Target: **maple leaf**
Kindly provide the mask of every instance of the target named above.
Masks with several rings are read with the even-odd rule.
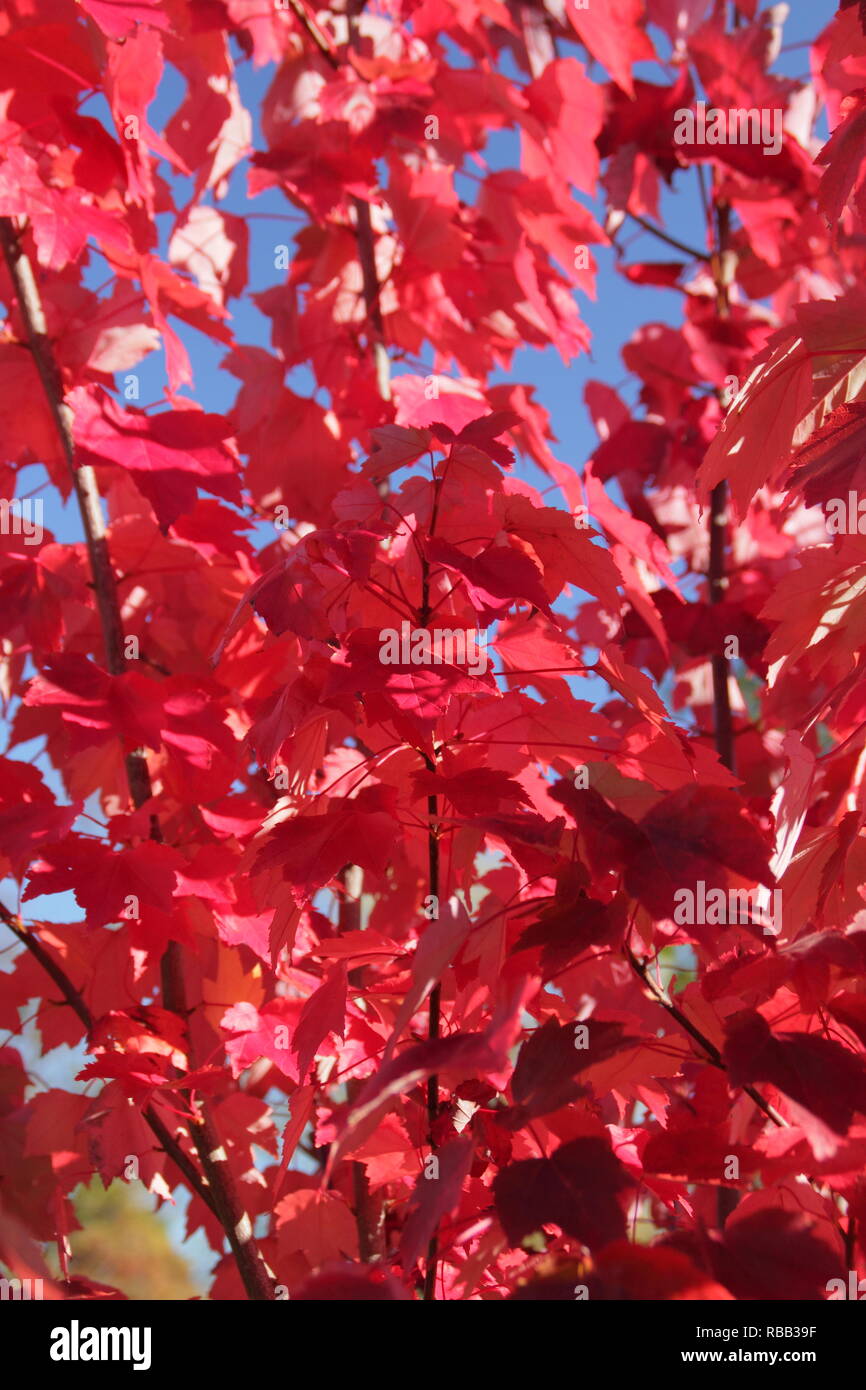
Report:
[[[0,869],[7,878],[0,1026],[12,1040],[30,1018],[37,1049],[0,1048],[0,1256],[13,1277],[43,1279],[47,1298],[123,1298],[110,1283],[49,1277],[41,1248],[66,1243],[82,1173],[115,1182],[135,1155],[146,1190],[166,1202],[179,1187],[216,1260],[209,1298],[306,1301],[557,1300],[821,1299],[862,1260],[866,1212],[864,810],[866,616],[860,507],[866,350],[866,203],[862,162],[866,52],[862,0],[844,0],[795,78],[776,10],[672,0],[347,6],[331,19],[259,0],[29,0],[1,14],[0,693],[12,755],[0,760]],[[680,893],[701,888],[783,896],[779,937],[676,921]],[[547,358],[610,360],[620,347],[624,384],[588,379],[582,396],[597,437],[583,453],[557,443],[569,395]],[[664,1229],[649,1245],[628,1224],[638,1179]],[[86,1046],[79,1085],[27,1086]],[[669,76],[648,83],[652,25],[665,37]],[[664,316],[639,312],[649,287],[665,292]],[[576,296],[600,296],[591,334]],[[736,119],[718,140],[709,103]],[[689,969],[663,955],[686,940]]]
[[[852,661],[863,649],[865,616],[863,563],[864,543],[859,534],[843,537],[838,551],[817,547],[803,553],[798,567],[785,576],[774,593],[768,599],[760,615],[776,623],[765,649],[765,658],[770,666],[770,680],[774,684],[801,662],[815,674],[826,673],[834,682],[856,675],[857,665]]]
[[[497,809],[511,809],[521,805],[527,806],[531,803],[521,785],[502,771],[484,767],[464,770],[451,775],[423,771],[416,773],[413,779],[413,787],[417,796],[441,795],[447,798],[457,811],[468,817],[489,807]]]
[[[290,1099],[291,1113],[283,1133],[282,1154],[279,1166],[274,1180],[273,1199],[275,1203],[283,1185],[287,1169],[311,1116],[316,1087],[311,1085],[297,1088]]]
[[[78,1073],[76,1080],[88,1080],[95,1077],[117,1079],[122,1089],[141,1106],[149,1102],[155,1091],[184,1089],[199,1090],[211,1093],[224,1087],[226,1083],[226,1076],[220,1068],[210,1067],[187,1073],[178,1078],[168,1077],[155,1060],[149,1065],[141,1055],[116,1053],[103,1053]]]
[[[856,288],[835,302],[803,305],[797,310],[797,327],[776,332],[757,359],[750,376],[726,416],[721,429],[708,450],[698,476],[705,493],[727,477],[741,517],[758,488],[777,479],[794,446],[804,443],[816,429],[826,424],[833,411],[856,397],[863,382],[864,358],[861,327],[865,293]]]
[[[322,984],[307,1000],[301,1013],[293,1035],[293,1050],[297,1053],[299,1074],[304,1077],[319,1046],[329,1032],[342,1037],[344,1029],[344,1019],[346,1007],[346,970],[344,964],[338,963],[329,972]]]
[[[493,1186],[496,1208],[510,1244],[517,1245],[528,1235],[546,1224],[556,1224],[565,1232],[592,1248],[625,1236],[625,1217],[618,1195],[631,1186],[633,1182],[603,1139],[584,1137],[560,1145],[549,1158],[523,1160],[509,1165],[500,1171]]]
[[[106,37],[115,40],[123,39],[131,35],[137,23],[147,23],[158,29],[170,28],[170,20],[162,11],[161,0],[78,0],[82,8],[95,20]]]
[[[615,1241],[600,1251],[587,1282],[588,1296],[594,1299],[610,1300],[699,1301],[729,1301],[735,1297],[727,1289],[679,1251],[662,1246],[640,1247],[621,1241]]]
[[[505,1066],[509,1049],[519,1029],[518,1019],[522,1003],[537,988],[534,980],[522,979],[510,986],[501,999],[484,1032],[461,1034],[457,1033],[413,1045],[387,1060],[363,1087],[338,1135],[329,1157],[329,1170],[346,1153],[357,1149],[372,1132],[397,1097],[430,1076],[444,1074],[463,1078],[474,1073],[499,1075]]]
[[[222,417],[195,410],[168,411],[151,418],[120,410],[105,394],[78,393],[74,403],[76,440],[83,459],[92,463],[113,463],[127,470],[153,506],[160,524],[165,528],[194,506],[198,487],[238,504],[241,499],[236,473],[236,458],[224,442],[231,435],[231,428]]]
[[[263,1056],[296,1084],[300,1081],[301,1075],[297,1060],[288,1043],[298,1025],[302,1007],[299,1001],[276,997],[260,1010],[249,1001],[241,1001],[226,1010],[220,1021],[221,1028],[236,1035],[227,1041],[226,1047],[235,1075],[239,1075]],[[325,1035],[324,1031],[315,1046],[320,1044]]]
[[[378,1266],[361,1266],[357,1264],[325,1265],[317,1274],[310,1277],[291,1290],[291,1301],[406,1301],[410,1296],[394,1278]]]
[[[598,154],[594,141],[602,125],[603,101],[598,87],[587,78],[581,64],[574,59],[561,59],[547,64],[542,74],[524,90],[532,119],[525,118],[524,126],[528,152],[524,167],[530,177],[542,176],[553,168],[581,190],[588,191],[594,186],[598,172]]]
[[[333,1165],[346,1153],[358,1148],[375,1128],[395,1098],[432,1075],[444,1073],[461,1077],[477,1072],[500,1070],[505,1063],[505,1055],[493,1047],[485,1034],[452,1034],[451,1036],[413,1045],[390,1059],[364,1087],[329,1157],[329,1164]]]
[[[372,431],[375,447],[365,466],[365,472],[376,481],[385,478],[391,473],[414,462],[429,450],[432,438],[428,431],[396,424],[377,428]]]
[[[591,946],[607,944],[623,934],[626,921],[625,903],[621,901],[609,906],[588,897],[584,892],[580,893],[570,901],[565,893],[561,899],[555,899],[521,935],[515,949],[519,951],[541,948],[541,964],[547,977],[553,977],[571,961],[579,957]]]
[[[0,760],[3,773],[3,786],[0,795],[0,852],[17,874],[22,873],[43,847],[64,839],[70,831],[81,809],[80,804],[69,806],[55,805],[51,792],[44,784],[38,769],[4,758]]]
[[[241,219],[215,209],[199,206],[191,209],[187,223],[175,230],[169,245],[169,258],[172,264],[183,268],[193,275],[201,287],[219,304],[227,297],[239,297],[243,292],[247,279],[247,227]]]
[[[394,797],[391,789],[380,787],[365,787],[353,798],[333,798],[325,814],[300,816],[277,825],[255,857],[254,872],[277,866],[295,891],[298,901],[306,901],[347,863],[357,862],[374,873],[383,874],[388,862],[388,841],[395,831],[393,812]]]
[[[411,1268],[425,1249],[440,1219],[460,1204],[463,1183],[469,1171],[474,1147],[471,1135],[456,1137],[437,1154],[439,1168],[436,1181],[427,1181],[424,1173],[419,1177],[410,1204],[409,1213],[401,1235],[400,1258],[404,1268]]]
[[[49,467],[60,460],[60,449],[51,415],[31,355],[25,347],[14,343],[0,342],[0,401],[7,424],[4,433],[6,456],[13,461],[28,462],[40,457]]]
[[[46,184],[41,177],[37,164],[17,147],[7,153],[0,171],[0,216],[12,216],[24,213],[31,222],[39,262],[57,272],[80,257],[89,238],[93,237],[107,252],[128,250],[131,244],[128,228],[118,218],[91,205],[78,189],[58,189]]]
[[[855,1112],[866,1113],[866,1070],[860,1057],[833,1040],[807,1033],[787,1032],[774,1034],[765,1019],[755,1011],[742,1011],[729,1020],[724,1054],[732,1084],[738,1087],[754,1081],[770,1082],[788,1097],[817,1157],[834,1152],[839,1145],[832,1135],[846,1135]]]
[[[761,1156],[746,1145],[732,1144],[726,1125],[697,1125],[688,1129],[652,1134],[642,1154],[645,1173],[658,1174],[691,1182],[717,1182],[724,1172],[730,1158],[736,1158],[739,1172],[745,1176],[761,1167]]]
[[[711,1246],[711,1261],[716,1278],[738,1299],[763,1299],[772,1288],[774,1298],[794,1300],[825,1299],[829,1280],[842,1272],[841,1251],[834,1250],[819,1225],[807,1213],[772,1208],[751,1211],[745,1206],[727,1226],[723,1244]]]
[[[313,1189],[302,1189],[281,1199],[275,1210],[278,1248],[283,1255],[302,1250],[313,1270],[339,1258],[358,1258],[358,1236],[352,1213],[343,1198],[336,1194]]]
[[[861,205],[863,197],[863,173],[859,153],[866,130],[866,104],[862,91],[846,97],[842,104],[843,118],[834,130],[829,140],[817,156],[817,162],[827,166],[819,187],[818,195],[819,201],[831,227],[836,227],[840,221],[844,207],[853,193]]]
[[[146,744],[155,749],[160,743],[159,719],[151,701],[155,691],[152,681],[143,681],[137,674],[121,677],[113,677],[84,657],[70,654],[47,662],[40,675],[31,682],[25,698],[27,706],[59,709],[61,718],[75,733],[80,741],[102,741],[116,728],[122,729],[133,744]]]
[[[676,889],[695,884],[700,880],[713,887],[725,886],[728,869],[748,881],[773,887],[776,880],[768,865],[769,847],[764,836],[748,819],[743,806],[736,794],[721,788],[684,787],[659,801],[639,823],[639,830],[646,838],[645,846],[630,858],[625,881],[627,889],[653,912],[663,915],[669,913]]]
[[[607,67],[614,79],[629,96],[633,96],[632,67],[636,62],[655,58],[652,42],[639,26],[644,12],[641,0],[612,0],[604,9],[584,7],[571,0],[566,0],[566,13],[577,34],[595,58]]]
[[[807,505],[813,506],[835,497],[846,497],[850,489],[856,490],[861,479],[864,439],[866,435],[866,403],[847,403],[834,410],[804,444],[794,451],[790,460],[790,488],[801,489]]]
[[[392,1055],[402,1032],[440,978],[469,933],[471,923],[459,899],[455,897],[448,900],[438,917],[426,927],[412,960],[411,982],[395,1019],[391,1035],[383,1055],[383,1061],[387,1061]]]
[[[25,900],[47,892],[72,890],[92,927],[125,920],[134,921],[141,915],[144,924],[170,918],[176,905],[174,898],[178,869],[184,862],[181,853],[169,846],[151,841],[113,852],[105,846],[72,835],[51,847],[31,869]]]
[[[393,387],[397,407],[394,420],[398,427],[428,428],[436,424],[447,427],[456,435],[469,423],[477,419],[479,411],[484,405],[484,398],[465,384],[451,381],[448,377],[437,383],[439,394],[431,397],[428,384],[423,377],[407,374],[396,377]],[[371,456],[371,460],[381,451],[388,431],[380,429],[373,432],[378,447]]]
[[[591,1047],[581,1048],[574,1026],[561,1026],[555,1019],[551,1018],[523,1044],[512,1078],[512,1089],[515,1105],[508,1124],[520,1129],[530,1118],[559,1109],[586,1091],[586,1087],[575,1079],[578,1073],[618,1051],[633,1044],[634,1040],[623,1036],[622,1024],[593,1021],[588,1026]]]
[[[527,601],[553,619],[548,597],[544,589],[541,570],[527,554],[511,546],[493,546],[473,557],[466,554],[450,543],[435,538],[427,542],[427,555],[429,560],[459,574],[462,578],[471,603],[481,621],[486,623],[504,614],[517,599]]]
[[[476,635],[469,629],[469,655],[464,666],[436,659],[435,639],[437,628],[413,630],[412,637],[420,630],[430,632],[430,648],[433,664],[412,664],[410,645],[407,661],[399,660],[386,664],[382,660],[384,633],[394,633],[400,642],[402,629],[356,629],[348,638],[345,648],[334,655],[323,697],[336,703],[347,692],[361,697],[369,720],[383,724],[393,720],[400,726],[415,731],[425,740],[429,738],[430,727],[445,713],[454,695],[477,694],[495,687],[494,678],[488,667],[488,659],[477,646],[473,655],[471,647]],[[440,638],[440,657],[449,655],[449,649]],[[450,653],[459,659],[459,648],[452,645]],[[460,635],[467,652],[467,634],[464,630]],[[483,660],[484,670],[469,671],[469,665],[479,667]]]

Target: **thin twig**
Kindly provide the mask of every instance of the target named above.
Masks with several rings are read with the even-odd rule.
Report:
[[[678,1006],[668,999],[648,973],[645,961],[639,961],[634,955],[626,939],[623,949],[633,971],[644,984],[652,996],[701,1047],[710,1063],[728,1074],[728,1068],[722,1055],[712,1042],[698,1029]],[[791,1128],[788,1122],[763,1096],[752,1083],[746,1083],[741,1088],[768,1119],[779,1128]],[[717,1207],[719,1228],[723,1228],[727,1218],[736,1207],[736,1202],[728,1206],[720,1200]],[[820,1180],[807,1173],[806,1180],[817,1195],[826,1199],[827,1192]],[[846,1245],[850,1237],[850,1222],[848,1232],[842,1225],[841,1219],[837,1214],[834,1218],[834,1224],[842,1242]],[[719,1188],[719,1198],[725,1193],[738,1197],[736,1188]]]
[[[654,998],[699,1045],[712,1065],[726,1073],[728,1069],[723,1057],[716,1046],[698,1029],[681,1009],[668,998],[648,973],[645,962],[639,961],[626,941],[623,949],[632,969]],[[741,1087],[759,1109],[778,1127],[789,1128],[785,1120],[750,1082]]]
[[[705,251],[699,251],[674,237],[638,214],[628,211],[628,216],[646,231],[667,244],[685,254],[693,261],[708,261],[709,253]]]

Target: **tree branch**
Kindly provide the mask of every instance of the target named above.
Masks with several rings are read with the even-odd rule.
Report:
[[[725,573],[728,532],[727,498],[727,482],[722,480],[712,489],[709,522],[709,558],[708,581],[710,604],[715,605],[724,600],[729,584]],[[715,744],[720,759],[731,772],[735,772],[735,753],[729,685],[729,658],[721,652],[712,656]],[[717,311],[720,319],[725,320],[730,316],[729,282],[730,267],[729,261],[730,209],[728,203],[716,204],[717,228],[717,246],[712,261],[716,291]]]
[[[214,1209],[227,1238],[249,1299],[256,1301],[271,1301],[274,1296],[274,1282],[255,1241],[251,1220],[240,1198],[227,1155],[208,1106],[202,1102],[190,1125],[190,1134],[213,1197]],[[171,941],[162,959],[164,1001],[166,1006],[185,1020],[188,1015],[179,943]],[[191,1068],[199,1066],[191,1037],[189,1043],[189,1060]]]
[[[370,330],[372,353],[379,395],[383,401],[391,401],[391,372],[384,332],[380,301],[380,286],[375,264],[375,241],[372,228],[370,205],[366,200],[353,195],[350,199],[356,216],[356,236],[363,279],[365,302]],[[305,0],[289,0],[290,7],[301,25],[332,69],[338,73],[341,68],[341,62],[330,41],[306,6]]]
[[[369,202],[352,195],[351,202],[355,215],[355,230],[368,325],[368,333],[379,396],[384,403],[392,400],[391,365],[385,338],[380,296],[381,292],[375,260],[375,243]],[[384,1213],[382,1205],[371,1193],[364,1164],[356,1161],[351,1164],[356,1221],[361,1258],[366,1262],[381,1256]],[[363,887],[363,871],[356,865],[348,864],[339,875],[343,890],[339,911],[340,931],[360,930],[360,904]],[[302,0],[289,0],[290,7],[301,25],[334,72],[340,71],[341,63],[329,40]],[[387,493],[388,485],[386,480],[378,486],[381,495]],[[349,1101],[354,1099],[357,1088],[349,1086]]]
[[[90,1034],[95,1021],[85,1001],[62,968],[33,933],[1,903],[0,918],[32,955],[57,986],[68,1003]],[[144,1119],[158,1140],[162,1148],[180,1170],[186,1180],[213,1214],[217,1215],[211,1191],[186,1154],[171,1134],[153,1107],[149,1105],[142,1110]]]
[[[429,892],[433,897],[438,911],[440,890],[439,835],[437,795],[430,793],[427,797],[428,828],[427,835]],[[428,1140],[432,1153],[437,1149],[435,1127],[439,1112],[439,1076],[435,1074],[428,1077],[426,1098],[427,1104]],[[435,1228],[428,1245],[423,1296],[424,1301],[435,1301],[435,1292],[438,1257],[438,1232]],[[439,1037],[441,1014],[441,983],[437,981],[430,993],[428,1008],[428,1039],[432,1041]],[[430,621],[430,571],[428,559],[422,554],[421,560],[422,578],[422,596],[419,621],[423,627]],[[430,523],[431,537],[436,523],[439,496],[438,483]],[[435,755],[431,758],[425,754],[424,759],[428,772],[436,772]]]
[[[102,630],[107,668],[113,676],[125,672],[125,660],[121,612],[96,479],[92,467],[76,463],[72,412],[64,398],[62,381],[47,331],[47,324],[37,281],[12,217],[0,217],[0,242],[13,285],[28,342],[59,437],[76,494],[90,560],[91,576]],[[220,1220],[236,1259],[249,1299],[273,1299],[273,1287],[252,1234],[251,1220],[240,1204],[222,1145],[218,1141],[206,1102],[202,1101],[199,1118],[191,1123],[190,1134],[199,1152],[213,1198],[208,1204]],[[152,786],[144,752],[136,750],[126,755],[125,762],[131,799],[138,810],[152,798]],[[164,1001],[170,1009],[169,998],[183,999],[182,959],[178,944],[171,942],[161,962]],[[156,814],[151,815],[151,838],[162,839]],[[187,1160],[184,1175],[191,1182],[192,1167]],[[186,1027],[186,1011],[179,1011]]]
[[[439,876],[439,841],[437,796],[433,794],[427,796],[427,808],[429,820],[428,837],[428,870],[430,893],[436,900],[437,909],[440,889]],[[432,1153],[436,1151],[435,1126],[439,1111],[439,1078],[437,1073],[427,1079],[427,1104],[428,1138]],[[438,1234],[435,1228],[428,1245],[423,1301],[434,1301],[438,1255]],[[439,1038],[441,1009],[441,983],[437,981],[430,993],[428,1009],[428,1039],[433,1040]],[[426,758],[429,770],[435,771],[435,762]]]
[[[698,1029],[678,1006],[668,999],[649,974],[645,961],[637,961],[626,939],[623,949],[632,969],[652,996],[701,1047],[710,1063],[727,1074],[728,1069],[722,1055],[712,1042]],[[748,1083],[740,1087],[762,1113],[777,1127],[790,1128],[789,1122],[767,1101],[754,1085]],[[736,1207],[738,1195],[736,1189],[721,1187],[718,1194],[720,1200],[717,1207],[719,1229],[723,1228],[727,1218]],[[838,1216],[833,1220],[841,1240],[846,1247],[851,1237],[851,1222],[845,1230]],[[806,1181],[819,1196],[826,1196],[820,1181],[806,1173]],[[725,1194],[734,1200],[727,1203],[721,1200]]]
[[[354,196],[352,200],[356,216],[357,240],[364,287],[365,302],[371,330],[371,344],[378,391],[382,401],[390,401],[392,397],[390,360],[386,345],[380,299],[380,286],[375,264],[375,247],[369,202]]]
[[[53,353],[41,298],[30,261],[22,246],[12,217],[0,217],[0,243],[18,302],[30,351],[61,443],[83,521],[95,594],[105,642],[107,667],[113,675],[124,671],[123,640],[114,574],[107,547],[104,521],[94,471],[90,465],[76,466],[72,412],[64,399],[62,382]]]
[[[639,961],[626,941],[623,949],[632,969],[648,990],[652,996],[699,1045],[712,1065],[726,1073],[728,1069],[722,1055],[713,1043],[700,1031],[677,1005],[669,1000],[649,974],[645,961]],[[752,1084],[748,1083],[741,1088],[762,1112],[778,1127],[789,1128],[786,1121]]]
[[[627,210],[629,217],[646,231],[665,243],[684,254],[694,261],[705,261],[709,259],[709,254],[695,249],[672,236],[663,229],[656,226],[643,217]]]
[[[714,606],[722,602],[726,596],[729,581],[726,575],[726,555],[728,543],[728,483],[723,479],[716,484],[711,493],[708,526],[709,552],[708,583],[710,605]],[[731,772],[735,774],[735,745],[730,696],[730,658],[723,652],[714,653],[711,658],[714,715],[713,720],[715,747],[720,760]],[[715,248],[711,262],[716,291],[716,305],[719,319],[723,321],[730,317],[730,207],[726,201],[716,200],[714,204],[716,217]],[[718,1217],[720,1229],[737,1205],[738,1199],[735,1190],[721,1189],[718,1195]]]
[[[358,1233],[359,1252],[362,1262],[367,1263],[384,1256],[384,1204],[371,1193],[364,1162],[356,1160],[351,1162],[355,1220]],[[363,890],[363,869],[355,864],[346,864],[338,876],[342,889],[338,913],[339,930],[343,933],[362,930],[361,902]],[[363,989],[364,965],[353,968],[348,974],[348,985],[360,993]],[[348,1082],[347,1097],[350,1106],[354,1105],[363,1087],[363,1081],[353,1079]]]

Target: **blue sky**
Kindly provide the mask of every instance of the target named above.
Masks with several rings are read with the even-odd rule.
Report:
[[[491,382],[513,381],[529,383],[548,412],[559,443],[555,453],[578,470],[598,442],[582,397],[586,382],[596,378],[617,387],[631,404],[635,395],[618,352],[639,325],[654,321],[677,325],[681,320],[679,292],[629,284],[615,269],[615,253],[611,248],[593,247],[598,267],[597,298],[577,295],[582,314],[593,335],[590,353],[565,365],[554,350],[523,349],[516,354],[510,370],[496,373]],[[282,243],[292,248],[292,235],[302,224],[301,218],[276,189],[249,200],[246,190],[248,163],[245,159],[232,174],[228,196],[218,206],[248,219],[250,237],[249,288],[243,300],[230,300],[231,326],[239,342],[269,347],[270,324],[252,302],[251,295],[283,281],[285,273],[274,269],[274,248]],[[193,367],[194,386],[184,391],[210,410],[223,411],[236,390],[235,379],[218,370],[225,348],[175,320],[173,325],[187,347]],[[832,0],[793,0],[776,71],[798,78],[808,74],[808,49],[804,46],[836,12]],[[665,228],[688,244],[703,246],[704,230],[694,174],[676,175],[675,191],[664,190],[662,202]],[[253,115],[255,148],[265,148],[257,113],[275,70],[271,65],[257,70],[248,60],[238,64],[237,75],[242,99]],[[635,224],[627,222],[617,237],[629,260],[675,259],[677,254]],[[185,85],[173,69],[167,67],[160,92],[150,110],[151,125],[160,132],[182,99]],[[151,353],[136,369],[141,381],[141,405],[164,401],[165,367],[162,351]],[[514,131],[495,132],[487,155],[491,168],[519,167],[518,137]],[[72,507],[62,519],[46,494],[46,522],[60,539],[80,538],[80,526]],[[307,393],[314,383],[303,367],[292,373],[287,382],[300,393]],[[86,102],[86,112],[112,125],[105,100],[99,96]],[[179,207],[187,201],[192,182],[179,176],[169,176]],[[93,286],[105,281],[106,265],[96,255],[86,277]],[[665,79],[659,64],[639,64],[635,75],[657,82]],[[173,222],[170,213],[160,216],[161,254],[166,255]],[[45,474],[32,468],[23,483],[23,491],[39,483]],[[474,197],[475,187],[467,178],[458,191],[469,202]],[[532,468],[522,470],[534,482],[545,487],[549,482]],[[602,204],[580,197],[602,221]],[[454,53],[455,62],[467,63],[465,55]],[[653,29],[653,37],[661,46],[664,37]]]

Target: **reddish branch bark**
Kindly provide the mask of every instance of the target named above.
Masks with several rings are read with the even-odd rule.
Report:
[[[0,904],[0,919],[18,939],[57,986],[68,1004],[90,1033],[95,1021],[84,999],[59,964],[32,930],[28,930],[4,905]],[[153,1107],[149,1104],[141,1113],[162,1148],[179,1169],[190,1186],[213,1213],[217,1213],[212,1192],[187,1155],[177,1142]]]
[[[714,605],[724,601],[729,583],[725,572],[728,537],[727,482],[721,481],[714,488],[711,495],[709,518],[709,559],[708,582],[710,603]],[[720,759],[730,771],[735,772],[735,751],[729,686],[730,670],[728,657],[721,652],[712,657],[715,744]],[[726,202],[716,204],[717,233],[716,248],[712,261],[719,318],[726,321],[730,314],[730,253],[729,249],[730,209]]]
[[[709,559],[708,582],[710,604],[721,604],[727,593],[726,557],[728,545],[728,485],[723,479],[714,487],[711,494],[709,516]],[[730,666],[728,657],[723,652],[714,654],[711,661],[712,669],[715,745],[719,758],[731,772],[735,772],[735,747],[730,695]],[[719,201],[716,205],[716,245],[712,263],[716,292],[717,309],[720,320],[726,320],[730,314],[730,285],[731,267],[729,246],[730,210],[728,203]],[[727,1218],[738,1205],[739,1197],[734,1189],[719,1189],[717,1208],[719,1228],[723,1227]]]
[[[381,288],[375,262],[375,241],[369,203],[357,196],[351,199],[356,221],[355,231],[362,274],[368,338],[374,366],[378,393],[383,401],[391,401],[391,365],[386,343],[381,305]],[[353,1190],[361,1258],[366,1262],[382,1255],[383,1222],[384,1216],[381,1206],[372,1196],[363,1163],[352,1164]],[[338,71],[341,65],[328,39],[302,0],[288,0],[293,12],[308,35],[333,70]],[[361,871],[351,864],[340,876],[345,891],[353,883],[355,892],[344,893],[340,910],[341,927],[345,930],[354,929],[349,917],[352,913],[360,923]],[[435,1233],[429,1246],[424,1288],[425,1301],[435,1298],[437,1242]],[[440,989],[438,985],[430,993],[427,1036],[434,1038],[439,1034]],[[429,834],[430,893],[438,896],[438,842],[431,827]],[[438,1109],[438,1077],[430,1077],[427,1086],[428,1127],[433,1148],[432,1126]],[[435,819],[436,797],[431,797],[433,813]],[[387,484],[380,485],[380,492],[387,492]],[[426,590],[421,605],[427,604]]]
[[[107,669],[115,676],[126,670],[121,613],[96,477],[91,466],[76,463],[72,412],[64,399],[63,386],[47,332],[47,324],[33,268],[12,219],[4,217],[0,219],[0,243],[11,276],[27,340],[56,427],[76,493],[90,561],[92,583],[103,636]],[[206,1177],[211,1199],[193,1167],[154,1114],[144,1116],[184,1176],[219,1219],[233,1253],[248,1297],[255,1300],[273,1299],[273,1283],[254,1239],[251,1222],[237,1192],[225,1152],[206,1102],[199,1101],[189,1130]],[[177,943],[170,943],[161,962],[163,1002],[187,1023],[184,995],[182,950]],[[131,800],[138,810],[152,798],[152,786],[144,752],[134,751],[126,755],[125,763]],[[22,929],[12,928],[73,1004],[74,990],[48,953]],[[89,1030],[93,1021],[79,997],[76,1011]],[[151,815],[151,836],[162,839],[157,819]]]

